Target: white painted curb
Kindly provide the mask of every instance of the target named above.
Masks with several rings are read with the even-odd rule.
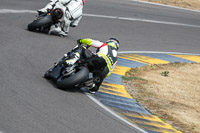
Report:
[[[134,128],[138,130],[143,133],[149,133],[144,130],[138,127],[132,123],[128,121],[113,111],[104,105],[96,99],[89,93],[85,93],[87,92],[84,93],[93,101],[98,105],[111,114],[122,121]]]
[[[160,24],[171,25],[182,26],[196,28],[200,28],[200,25],[194,25],[181,23],[171,22],[163,21],[153,20],[138,18],[130,18],[126,17],[112,16],[103,15],[91,14],[83,14],[83,16],[95,17],[104,18],[115,19],[124,20],[131,21],[142,22],[151,23]],[[37,13],[36,11],[28,10],[20,10],[4,9],[0,9],[0,13]]]
[[[187,53],[173,52],[166,52],[152,51],[120,51],[117,53],[122,54],[126,54],[139,53],[149,53],[154,54],[152,53],[159,54],[177,54],[182,55],[180,54],[185,55],[195,55],[200,56],[200,54],[191,53]]]
[[[131,126],[140,131],[144,133],[148,133],[146,131],[138,127],[132,123],[128,121],[113,111],[104,105],[96,99],[89,93],[85,92],[86,95],[93,101],[98,105],[114,116],[119,119]],[[191,55],[200,55],[200,54],[185,53],[173,52],[164,52],[148,51],[121,51],[117,53],[122,54],[128,54],[133,53],[131,54],[136,53],[150,53],[154,54],[152,53],[163,54],[176,54]]]

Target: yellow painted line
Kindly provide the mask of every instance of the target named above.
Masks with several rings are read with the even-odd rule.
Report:
[[[139,127],[143,127],[141,128],[145,129],[147,128],[146,126],[148,126],[148,131],[149,130],[155,131],[157,132],[168,133],[172,132],[170,133],[183,133],[173,128],[170,124],[166,123],[161,120],[157,116],[151,115],[153,116],[148,117],[148,115],[146,115],[143,116],[135,114],[133,115],[135,116],[131,115],[129,114],[131,113],[124,113],[122,114],[118,112],[118,114],[119,114],[124,118],[132,123],[133,123]],[[149,122],[141,120],[137,119],[139,120],[135,119],[134,121],[126,117],[125,115],[135,117],[136,115],[136,118],[140,118],[142,119],[149,120],[148,118],[152,119],[150,121],[152,122]],[[140,125],[147,125],[145,126],[144,127]],[[155,127],[157,128],[154,128]]]
[[[132,113],[122,112],[122,114],[127,116],[139,118],[144,119],[146,119],[150,121],[159,121],[160,122],[161,121],[157,116],[144,114],[139,113],[135,113],[131,112]]]
[[[169,54],[169,55],[181,58],[189,60],[200,63],[200,56],[190,55],[179,55],[173,54]]]
[[[182,132],[175,129],[174,128],[170,129],[164,128],[165,129],[154,127],[150,127],[146,128],[146,126],[140,126],[140,128],[145,129],[147,129],[155,132],[164,133],[182,133]]]
[[[122,55],[118,55],[118,57],[125,59],[131,60],[134,61],[143,63],[148,64],[166,64],[170,62],[167,61],[155,58],[149,57],[150,56],[145,56],[137,54],[124,54]]]
[[[102,83],[102,85],[99,90],[101,92],[103,92],[109,94],[120,96],[128,98],[132,98],[123,85],[108,83]]]
[[[130,70],[131,68],[123,66],[119,66],[117,65],[113,71],[112,72],[112,73],[125,76],[126,72]]]
[[[138,115],[134,113],[122,113],[126,116],[131,116],[131,117],[143,119],[151,121],[152,122],[143,122],[142,120],[142,123],[144,123],[148,125],[159,127],[163,128],[174,129],[172,126],[167,123],[163,122],[160,118],[154,115],[150,115],[142,114]]]
[[[166,133],[182,133],[182,132],[177,130],[174,128],[169,124],[163,121],[158,117],[154,115],[150,115],[133,112],[116,112],[120,115],[125,119],[129,121],[134,124],[143,129],[147,129],[152,131]],[[133,99],[132,98],[132,97],[126,90],[124,85],[115,84],[109,83],[103,83],[99,90],[101,92],[109,94],[124,97]],[[150,56],[145,56],[138,54],[123,54],[118,56],[120,58],[138,62],[146,64],[166,64],[171,62],[155,58],[149,57]],[[126,72],[130,70],[131,68],[123,66],[116,66],[112,73],[124,76]],[[181,58],[193,61],[198,62],[200,63],[200,56],[188,55],[182,55],[170,54],[171,56],[175,56]]]

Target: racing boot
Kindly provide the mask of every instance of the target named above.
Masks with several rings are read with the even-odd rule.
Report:
[[[74,55],[70,58],[66,60],[66,64],[71,65],[73,65],[76,61],[80,59],[80,54],[77,52],[73,53]]]
[[[90,87],[88,87],[89,92],[93,94],[100,89],[99,88],[94,82]]]
[[[70,23],[70,27],[77,27],[77,26],[80,21],[82,17],[81,15],[80,17],[74,20]]]
[[[51,26],[49,31],[48,34],[60,36],[62,36],[66,37],[68,34],[62,30],[60,24],[59,23]]]

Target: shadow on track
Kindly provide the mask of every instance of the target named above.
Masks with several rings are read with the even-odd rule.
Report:
[[[50,83],[54,88],[67,92],[71,92],[75,93],[78,92],[83,94],[83,91],[81,89],[77,88],[72,88],[60,89],[56,86],[55,81],[46,79],[43,77],[46,81]]]

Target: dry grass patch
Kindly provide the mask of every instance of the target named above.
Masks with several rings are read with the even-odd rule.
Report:
[[[153,113],[176,128],[186,133],[200,133],[200,64],[176,63],[169,63],[171,64],[157,65],[153,65],[132,69],[128,72],[126,74],[123,78],[127,91],[141,104]]]
[[[163,4],[174,6],[185,8],[193,9],[198,10],[200,10],[200,0],[143,0],[141,1],[146,1],[151,2]]]

